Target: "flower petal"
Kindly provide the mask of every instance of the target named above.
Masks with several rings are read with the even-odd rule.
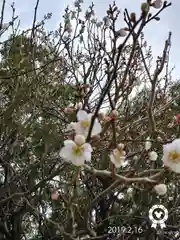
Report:
[[[171,164],[173,163],[169,164],[169,168],[173,171],[177,173],[180,173],[180,164]]]
[[[88,120],[88,114],[83,110],[79,110],[77,114],[77,118],[79,122],[80,121]]]
[[[76,145],[74,141],[70,140],[65,140],[64,142],[64,146],[67,146],[72,148],[73,147]]]
[[[93,127],[92,132],[92,136],[99,135],[97,134],[101,133],[102,129],[101,125],[98,120],[96,120]]]
[[[63,147],[60,151],[59,156],[60,154],[60,157],[69,162],[70,160],[71,162],[71,151],[69,151],[69,148],[65,147]]]
[[[84,154],[85,160],[88,162],[92,161],[91,160],[91,152],[87,151],[87,153],[85,150]]]
[[[84,135],[85,137],[85,132],[80,123],[79,121],[75,126],[75,130],[76,134]]]
[[[174,150],[177,150],[175,151],[180,152],[180,139],[176,139],[172,142]]]
[[[85,160],[84,157],[85,156],[76,156],[78,157],[73,157],[72,161],[71,161],[73,165],[77,166],[81,166],[84,165]]]
[[[88,143],[84,143],[86,144],[83,144],[84,151],[87,152],[92,152],[93,150],[90,144]]]

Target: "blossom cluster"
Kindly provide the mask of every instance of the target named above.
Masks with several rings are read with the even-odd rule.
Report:
[[[69,130],[73,130],[75,131],[75,135],[73,140],[65,140],[64,142],[64,146],[60,151],[60,157],[62,157],[65,161],[70,162],[75,165],[78,166],[83,166],[85,162],[90,162],[91,160],[91,154],[93,150],[91,144],[86,142],[86,138],[88,135],[91,123],[91,121],[93,114],[91,113],[88,114],[87,112],[81,109],[79,109],[77,113],[77,122],[71,122],[68,127]],[[117,168],[122,166],[124,162],[126,153],[125,153],[123,144],[118,144],[117,146],[109,156],[111,161]],[[102,129],[101,125],[98,119],[99,118],[95,118],[91,133],[91,136],[94,137],[98,136],[101,133]],[[111,115],[108,117],[110,120],[115,119],[116,113],[115,111],[112,111]],[[107,116],[103,118],[106,120]]]
[[[75,132],[74,138],[70,140],[70,139],[64,141],[64,145],[60,151],[60,157],[76,166],[83,166],[87,161],[87,163],[91,161],[93,149],[90,143],[86,142],[86,139],[88,135],[91,124],[93,114],[91,113],[88,114],[86,111],[82,110],[82,105],[77,105],[77,122],[72,122],[68,125],[68,129]],[[168,168],[173,172],[180,173],[180,139],[176,139],[170,143],[163,145],[163,154],[161,160],[163,165]],[[120,143],[111,153],[109,156],[110,161],[113,163],[116,168],[120,168],[123,165],[126,158],[126,153],[124,149],[125,148],[124,144]],[[156,151],[151,150],[152,146],[152,140],[148,137],[145,142],[144,150],[148,152],[149,159],[152,161],[156,161],[159,157]],[[91,137],[98,137],[102,130],[101,124],[98,118],[95,118],[91,133]],[[165,184],[157,184],[154,188],[155,192],[159,195],[163,195],[167,193],[167,188]],[[101,118],[105,120],[107,119],[112,120],[117,117],[117,113],[114,109],[110,116],[101,116]]]

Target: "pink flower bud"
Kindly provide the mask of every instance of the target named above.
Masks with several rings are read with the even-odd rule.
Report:
[[[115,118],[119,115],[118,114],[117,110],[113,110],[111,113],[110,117],[112,118],[110,119],[117,119]]]
[[[92,136],[91,141],[92,139],[92,143],[96,142],[100,140],[100,136],[98,135],[94,135],[96,136]]]
[[[73,108],[65,108],[64,111],[66,114],[72,113],[76,110]]]
[[[58,200],[59,196],[59,193],[57,191],[53,191],[55,192],[52,192],[51,197],[52,200]]]
[[[176,115],[176,123],[179,124],[180,124],[180,114]]]
[[[104,116],[103,120],[106,122],[108,122],[112,120],[113,119],[109,116]]]

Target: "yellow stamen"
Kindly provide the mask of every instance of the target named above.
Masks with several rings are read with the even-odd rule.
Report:
[[[73,153],[73,155],[77,156],[81,156],[82,154],[82,147],[80,146],[75,146],[72,151]]]
[[[85,121],[81,121],[81,126],[84,128],[88,128],[90,124],[91,123],[87,120],[83,120]]]
[[[171,152],[169,154],[169,159],[174,162],[180,162],[180,153],[178,153],[175,151]]]

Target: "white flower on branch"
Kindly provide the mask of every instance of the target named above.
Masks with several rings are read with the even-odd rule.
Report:
[[[161,195],[165,195],[167,192],[167,186],[164,184],[157,184],[159,185],[155,185],[154,189],[157,194],[161,196]]]
[[[77,118],[78,122],[75,124],[74,125],[74,129],[76,133],[77,134],[81,134],[85,136],[89,135],[88,134],[91,122],[91,117],[92,119],[93,114],[88,114],[83,110],[79,110],[77,114]],[[99,134],[100,133],[102,129],[100,124],[97,118],[96,118],[94,122],[93,128],[92,129],[91,136],[95,136]]]
[[[170,168],[173,171],[177,173],[180,173],[180,139],[175,139],[175,140],[171,142],[173,143],[169,143],[163,146],[163,156],[162,161],[163,161],[165,166]]]
[[[145,150],[147,151],[151,148],[152,144],[149,137],[147,137],[145,144]]]
[[[86,160],[88,162],[91,161],[91,155],[92,151],[93,151],[91,146],[89,143],[85,143],[85,137],[82,135],[76,135],[74,139],[74,141],[70,140],[65,140],[64,142],[64,146],[60,151],[60,157],[61,157],[66,161],[70,162],[75,165],[78,166],[83,166]]]
[[[150,153],[149,151],[149,159],[152,161],[156,161],[158,156],[158,155],[155,151],[151,151]]]
[[[110,157],[109,155],[111,162],[116,166],[114,167],[118,168],[124,165],[125,156],[126,152],[124,150],[116,149],[118,148],[114,149],[112,154],[110,154]]]

